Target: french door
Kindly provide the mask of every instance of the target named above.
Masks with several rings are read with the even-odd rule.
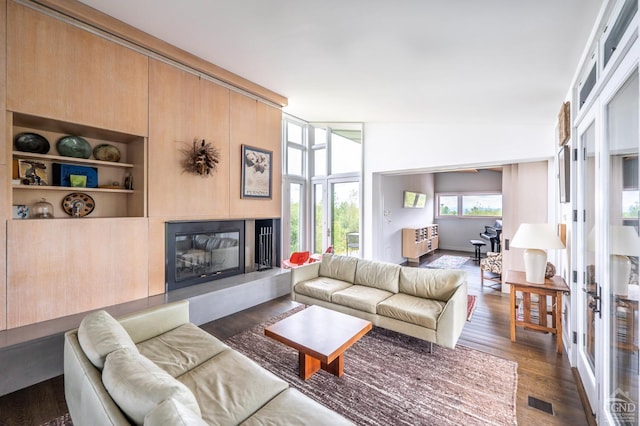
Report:
[[[594,410],[598,405],[597,379],[600,375],[600,367],[598,363],[602,356],[602,347],[599,336],[602,325],[600,308],[602,285],[600,278],[602,267],[596,254],[596,247],[601,237],[597,235],[596,223],[601,221],[602,209],[596,209],[596,180],[597,176],[596,145],[596,136],[597,132],[596,121],[593,114],[584,120],[582,125],[577,128],[577,152],[578,157],[577,172],[577,212],[581,212],[578,216],[577,233],[577,249],[582,252],[577,257],[582,264],[577,265],[577,270],[583,272],[578,276],[579,286],[579,292],[577,296],[578,330],[577,366],[591,406]]]
[[[577,367],[592,409],[599,424],[625,425],[638,425],[640,420],[639,362],[640,350],[638,335],[640,320],[638,309],[640,298],[639,274],[640,238],[640,169],[639,162],[640,140],[640,96],[638,62],[631,59],[639,57],[640,42],[635,42],[632,51],[611,76],[589,112],[585,114],[577,128],[577,206],[576,249],[580,251],[578,269],[577,322]]]
[[[601,332],[603,343],[602,378],[602,411],[607,423],[619,425],[638,425],[640,420],[638,380],[639,376],[638,305],[640,298],[638,261],[640,254],[640,237],[638,233],[640,216],[639,165],[638,159],[640,140],[639,76],[637,62],[628,61],[630,66],[626,68],[624,62],[612,78],[608,88],[601,94],[603,109],[603,143],[605,186],[604,198],[607,213],[605,231],[607,236],[602,246],[604,254],[603,261],[607,266],[605,278],[610,281],[602,298],[602,310],[607,323],[603,325]]]
[[[331,245],[336,254],[355,256],[360,256],[360,180],[332,178],[314,182],[312,191],[313,229],[314,251],[320,253]]]

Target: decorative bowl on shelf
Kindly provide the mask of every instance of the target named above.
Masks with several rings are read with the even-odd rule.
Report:
[[[95,207],[95,201],[91,196],[85,193],[77,192],[66,195],[62,201],[62,206],[64,211],[71,216],[76,218],[83,217],[91,213]]]
[[[112,145],[108,144],[101,144],[96,146],[93,150],[93,154],[96,159],[103,161],[116,162],[120,161],[121,154],[118,148]]]
[[[25,132],[26,133],[21,133],[15,136],[14,141],[15,148],[19,151],[26,152],[42,154],[47,154],[50,149],[50,145],[47,139],[41,135],[35,133]]]
[[[56,145],[58,152],[61,156],[80,158],[88,159],[91,155],[92,149],[89,143],[83,138],[79,136],[66,136],[59,139]]]

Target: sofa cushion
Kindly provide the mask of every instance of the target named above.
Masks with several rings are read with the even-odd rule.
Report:
[[[445,306],[444,302],[409,295],[402,293],[398,293],[386,299],[378,304],[377,309],[378,314],[405,322],[414,324],[431,329],[436,330],[438,319]]]
[[[292,388],[288,388],[273,399],[252,416],[242,423],[243,426],[286,425],[324,425],[331,426],[354,425],[352,423],[337,413],[307,397],[297,390]]]
[[[331,297],[331,302],[358,310],[370,313],[375,314],[377,305],[382,301],[393,295],[395,293],[375,288],[359,285],[353,285],[346,289],[335,292]]]
[[[330,254],[323,254],[321,263],[319,269],[319,276],[332,278],[354,284],[356,267],[358,259],[354,257],[343,256]]]
[[[137,424],[143,424],[145,416],[157,405],[168,398],[173,398],[179,401],[186,407],[199,416],[201,415],[200,408],[196,399],[193,394],[188,388],[145,357],[129,348],[125,348],[112,352],[107,356],[102,376],[103,383],[111,397],[126,415]]]
[[[396,264],[374,261],[363,259],[359,259],[356,268],[354,284],[367,286],[382,289],[396,294],[399,290],[399,275],[401,266]]]
[[[458,287],[464,283],[466,279],[466,272],[458,270],[429,269],[403,266],[400,271],[399,292],[427,299],[433,299],[445,302],[449,300]]]
[[[299,294],[330,302],[331,300],[332,294],[336,292],[352,286],[352,284],[344,281],[326,277],[319,277],[296,284],[294,288],[296,293]]]
[[[100,310],[89,314],[83,318],[78,329],[78,340],[85,354],[95,367],[101,369],[104,367],[105,359],[107,355],[116,350],[124,348],[129,348],[137,352],[135,344],[129,335],[118,321],[113,318],[110,314],[103,310]]]
[[[144,426],[164,426],[168,425],[183,426],[207,426],[207,424],[201,417],[196,415],[193,411],[187,408],[179,401],[173,398],[169,398],[152,409],[144,418]]]
[[[191,390],[201,405],[203,419],[209,424],[232,425],[238,424],[245,420],[269,401],[288,387],[287,383],[245,356],[234,350],[227,350],[196,368],[177,378]]]
[[[218,339],[191,323],[187,323],[167,332],[138,344],[139,352],[174,377],[181,375],[213,357],[229,347]]]

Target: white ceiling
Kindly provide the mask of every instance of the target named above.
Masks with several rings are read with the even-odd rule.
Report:
[[[554,124],[603,0],[211,0],[80,0],[85,3],[133,26],[289,98],[286,112],[309,121],[349,121],[370,122],[501,123]]]

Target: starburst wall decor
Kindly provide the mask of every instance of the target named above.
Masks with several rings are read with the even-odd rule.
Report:
[[[213,146],[210,142],[207,142],[203,139],[194,138],[192,147],[183,150],[184,156],[183,163],[184,171],[195,175],[207,177],[213,174],[216,170],[221,158],[221,154],[219,150]]]

